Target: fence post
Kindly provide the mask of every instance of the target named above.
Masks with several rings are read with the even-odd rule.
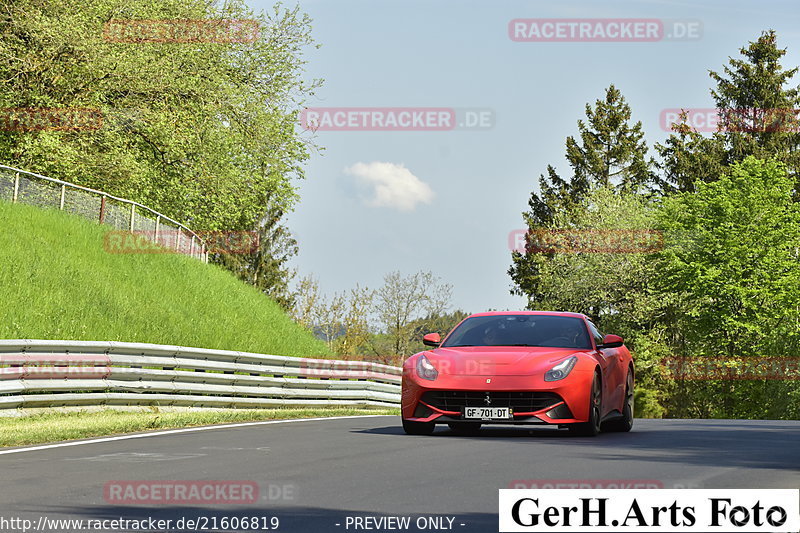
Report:
[[[66,185],[62,184],[61,188],[60,201],[60,210],[64,209]]]
[[[131,204],[130,223],[130,231],[133,232],[134,230],[134,226],[135,208],[135,204]]]
[[[157,215],[156,219],[154,235],[154,242],[159,243],[159,235],[160,219],[160,215]]]
[[[180,252],[180,241],[182,236],[182,232],[180,226],[176,227],[176,234],[175,249]]]
[[[12,203],[16,203],[17,202],[19,187],[19,173],[15,173],[14,186],[13,196]]]
[[[106,196],[104,195],[102,196],[101,197],[101,204],[99,218],[99,223],[103,225],[105,217],[106,201]]]
[[[190,254],[188,254],[192,257],[194,257],[195,241],[195,235],[192,235],[191,243],[190,248]]]

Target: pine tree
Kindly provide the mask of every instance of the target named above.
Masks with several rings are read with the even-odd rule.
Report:
[[[573,197],[582,197],[593,185],[606,187],[612,185],[629,190],[638,191],[646,187],[650,180],[646,146],[641,122],[630,125],[631,109],[618,89],[613,84],[606,90],[605,99],[596,101],[594,108],[586,103],[585,112],[589,124],[579,119],[580,144],[571,136],[566,139],[566,157],[573,170],[573,176],[570,185]]]
[[[725,139],[728,150],[726,164],[732,164],[752,155],[762,159],[777,155],[781,160],[794,159],[790,155],[797,143],[796,139],[797,121],[795,116],[800,100],[797,88],[784,89],[799,68],[784,70],[780,62],[787,50],[777,48],[777,37],[774,31],[763,32],[759,39],[739,51],[746,59],[729,59],[729,65],[724,67],[724,76],[712,70],[709,74],[718,86],[711,93],[719,109],[726,110],[721,114],[719,124]]]
[[[679,122],[673,126],[674,133],[666,140],[664,145],[656,144],[655,147],[661,157],[661,161],[654,165],[662,172],[655,180],[664,194],[670,194],[678,191],[685,192],[694,192],[696,180],[707,182],[715,181],[724,171],[725,150],[722,142],[717,138],[705,137],[689,126],[687,113],[685,111],[680,114]]]
[[[539,193],[532,191],[529,201],[529,211],[522,214],[529,231],[548,226],[552,223],[557,213],[570,210],[581,204],[592,188],[612,186],[620,190],[635,192],[644,192],[655,185],[654,177],[650,171],[651,161],[648,157],[641,121],[631,125],[631,109],[618,89],[612,84],[606,91],[604,99],[598,99],[593,107],[587,103],[585,108],[586,120],[578,120],[579,139],[569,136],[566,140],[566,158],[572,170],[572,176],[567,180],[561,177],[552,165],[547,166],[547,175],[541,175],[539,181]],[[514,283],[512,294],[527,295],[530,306],[537,302],[538,264],[526,253],[512,252],[513,263],[508,272]]]
[[[698,180],[706,182],[716,181],[726,167],[751,155],[763,159],[774,158],[785,163],[796,180],[800,173],[800,160],[797,112],[800,102],[800,95],[797,88],[786,88],[798,69],[784,70],[780,61],[787,51],[777,47],[777,37],[775,31],[766,31],[755,41],[740,49],[743,59],[730,58],[722,73],[709,71],[710,77],[716,82],[716,88],[710,91],[719,111],[718,130],[710,137],[705,137],[687,125],[686,116],[673,128],[675,133],[668,138],[664,145],[657,144],[656,149],[662,158],[658,166],[662,173],[659,182],[665,191],[694,191],[694,183]]]
[[[288,265],[288,261],[299,252],[297,243],[287,228],[280,223],[284,213],[274,205],[265,213],[260,223],[252,233],[257,244],[249,253],[242,253],[243,249],[233,249],[233,253],[218,253],[212,255],[212,261],[230,270],[242,280],[254,286],[274,300],[288,312],[294,307],[294,296],[289,287],[295,273]]]

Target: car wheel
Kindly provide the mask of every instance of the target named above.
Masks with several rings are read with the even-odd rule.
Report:
[[[435,428],[435,422],[421,422],[409,421],[403,418],[402,422],[403,428],[406,434],[413,435],[431,435]]]
[[[600,424],[602,409],[602,393],[601,384],[599,376],[595,374],[589,396],[589,420],[584,423],[570,424],[569,429],[573,434],[581,436],[595,436],[599,434],[601,430]]]
[[[451,430],[455,433],[462,435],[473,435],[478,433],[482,424],[478,422],[465,422],[463,423],[449,423],[448,425]]]
[[[634,421],[633,415],[634,411],[634,380],[632,372],[629,372],[626,380],[625,399],[621,418],[610,421],[607,425],[609,431],[620,432],[628,432],[632,429]]]

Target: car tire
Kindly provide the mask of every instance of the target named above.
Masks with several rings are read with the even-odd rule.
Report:
[[[455,433],[461,435],[474,435],[478,433],[482,424],[478,422],[464,422],[462,423],[449,423],[448,425],[451,430]]]
[[[601,431],[602,395],[601,381],[599,376],[595,374],[589,396],[589,420],[584,423],[577,423],[569,426],[569,431],[576,436],[597,436]]]
[[[616,432],[630,432],[634,423],[634,382],[633,373],[629,371],[626,381],[625,398],[621,417],[617,419],[608,422],[604,428],[606,430]]]
[[[435,422],[421,422],[409,421],[403,418],[402,425],[404,430],[406,434],[411,435],[430,435],[434,432],[435,426]]]

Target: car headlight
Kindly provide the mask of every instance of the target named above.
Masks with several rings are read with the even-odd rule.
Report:
[[[561,380],[568,376],[578,360],[577,356],[573,356],[558,364],[545,373],[544,381],[554,381]]]
[[[438,372],[436,369],[424,355],[421,355],[417,361],[416,368],[418,376],[424,379],[429,380],[434,380],[438,377]]]

